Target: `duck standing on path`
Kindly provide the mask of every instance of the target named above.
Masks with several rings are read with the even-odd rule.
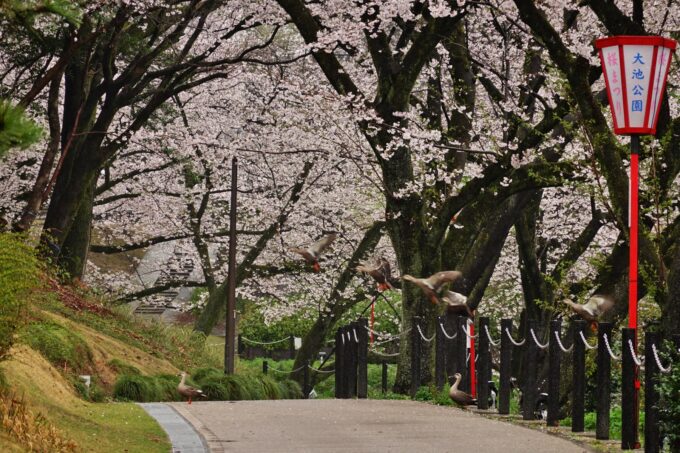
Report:
[[[315,272],[319,272],[320,270],[319,259],[323,251],[335,240],[337,236],[334,232],[323,237],[307,248],[297,248],[295,247],[289,248],[289,251],[296,253],[302,256],[307,264],[311,264]]]
[[[458,271],[452,270],[450,271],[444,271],[438,272],[427,278],[419,278],[406,274],[401,277],[403,280],[411,282],[420,288],[428,297],[433,304],[438,304],[439,300],[437,295],[438,293],[446,283],[454,282],[462,277],[462,273]]]
[[[185,384],[186,372],[182,371],[180,375],[181,375],[181,380],[177,387],[177,390],[180,395],[188,398],[188,404],[191,404],[192,398],[201,397],[207,397],[202,390],[189,386]]]
[[[392,279],[390,262],[383,257],[375,264],[362,263],[356,267],[356,271],[366,273],[374,279],[378,285],[378,291],[382,292],[388,289],[392,289],[393,287],[390,281]]]
[[[462,377],[460,373],[456,373],[454,376],[455,380],[449,391],[449,395],[452,401],[462,406],[466,406],[473,405],[477,404],[477,400],[467,393],[458,389],[458,387],[461,381]]]
[[[570,307],[573,312],[580,316],[585,320],[591,323],[590,326],[593,331],[597,331],[597,323],[599,318],[614,306],[614,299],[608,295],[603,295],[595,294],[584,305],[577,304],[568,299],[564,300],[564,303]]]

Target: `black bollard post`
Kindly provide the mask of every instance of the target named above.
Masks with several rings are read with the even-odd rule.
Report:
[[[504,415],[508,415],[510,411],[511,387],[511,375],[512,345],[506,331],[512,334],[512,319],[501,319],[501,326],[500,373],[500,377],[498,401],[498,413]]]
[[[357,378],[357,397],[361,399],[366,399],[368,395],[368,319],[363,317],[359,319],[357,330],[359,342],[357,346],[358,352],[357,357],[358,361]]]
[[[344,348],[342,336],[342,328],[338,328],[336,332],[335,339],[335,398],[342,398],[343,392],[342,390],[343,374]]]
[[[240,357],[241,356],[244,354],[245,346],[241,334],[239,334],[237,338],[237,351]]]
[[[349,398],[349,379],[351,372],[352,356],[351,358],[352,350],[352,346],[349,341],[348,330],[347,326],[342,326],[342,339],[343,343],[342,350],[342,375],[341,382],[342,394],[341,398]]]
[[[447,380],[446,375],[446,338],[444,335],[440,326],[444,324],[446,319],[445,316],[439,316],[436,320],[435,333],[436,331],[435,338],[436,345],[435,356],[435,383],[438,391],[442,391]]]
[[[352,321],[348,327],[348,331],[350,355],[351,358],[348,379],[348,397],[353,398],[357,396],[358,359],[358,340],[357,323]]]
[[[458,371],[457,356],[457,343],[458,321],[458,315],[447,313],[445,316],[445,321],[442,325],[446,331],[445,340],[446,345],[445,372],[446,380],[448,384],[452,384],[452,377]],[[439,326],[439,330],[441,330],[441,326]]]
[[[352,358],[353,351],[350,327],[351,326],[347,325],[343,327],[343,332],[345,344],[343,370],[343,390],[344,398],[351,398],[352,394],[351,389],[351,380],[353,375]]]
[[[291,336],[290,334],[288,344],[289,354],[289,358],[294,360],[295,356],[295,338],[292,334]]]
[[[388,365],[386,362],[382,362],[382,393],[385,394],[387,393],[388,385]]]
[[[303,374],[303,397],[304,399],[308,399],[311,391],[310,386],[310,375],[309,371],[310,361],[306,360],[304,365]]]
[[[412,321],[411,338],[411,383],[410,394],[411,398],[415,398],[417,391],[420,386],[420,372],[421,340],[418,327],[421,327],[421,317],[415,316]]]
[[[622,400],[622,433],[621,448],[625,450],[631,449],[635,449],[639,447],[638,437],[637,416],[637,407],[635,383],[636,365],[630,349],[630,345],[634,341],[635,335],[635,329],[625,327],[622,331],[622,382],[621,386]]]
[[[479,356],[477,367],[477,408],[485,410],[489,408],[489,386],[488,382],[490,377],[490,346],[487,332],[489,325],[489,317],[480,317],[478,329],[478,351],[476,351]]]
[[[561,319],[556,319],[551,321],[550,325],[549,348],[548,392],[547,426],[559,426],[560,414],[560,392],[561,350],[557,342],[557,336],[561,336]]]
[[[264,360],[262,364],[262,371],[264,375],[267,375],[268,373],[268,361]]]
[[[522,396],[523,400],[522,405],[523,420],[535,420],[534,408],[537,396],[536,375],[538,352],[539,348],[531,333],[532,329],[538,340],[538,321],[531,319],[528,322],[528,328],[525,336],[524,355],[524,380],[522,392]]]
[[[584,331],[587,324],[584,320],[578,319],[573,322],[573,379],[572,402],[572,432],[584,432],[585,378],[585,345],[581,339],[581,335]]]
[[[596,389],[596,439],[605,440],[609,440],[610,420],[611,390],[611,357],[607,348],[608,343],[611,347],[611,343],[613,324],[608,322],[600,322],[598,326],[597,378]]]
[[[467,330],[467,317],[459,316],[458,319],[458,323],[456,331],[457,333],[457,352],[456,356],[457,366],[457,372],[461,374],[462,377],[459,389],[469,393],[470,391],[467,357],[468,351],[468,339],[464,332]]]
[[[647,329],[645,333],[645,401],[644,405],[645,415],[644,444],[645,453],[656,453],[660,451],[661,443],[661,439],[659,425],[659,412],[658,408],[660,397],[658,386],[659,382],[659,375],[660,371],[656,362],[652,348],[655,347],[658,352],[661,338],[660,333]]]

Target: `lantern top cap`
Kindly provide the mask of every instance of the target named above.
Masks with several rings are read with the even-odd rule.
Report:
[[[595,40],[595,47],[599,49],[612,46],[621,45],[646,45],[659,46],[675,50],[677,45],[675,40],[658,36],[640,36],[621,35],[603,38]]]

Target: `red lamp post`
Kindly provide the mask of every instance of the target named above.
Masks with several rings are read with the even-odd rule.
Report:
[[[603,70],[613,121],[615,134],[631,136],[630,184],[629,205],[629,293],[628,328],[632,330],[633,350],[637,352],[638,258],[638,168],[640,145],[640,135],[655,134],[657,122],[672,56],[677,44],[674,40],[652,36],[616,36],[595,40],[595,46],[598,50]],[[633,409],[635,413],[627,415],[635,419],[628,429],[624,424],[622,432],[622,449],[631,449],[639,447],[638,436],[638,402],[639,380],[636,368],[632,382],[622,392],[623,417],[626,418],[626,407]],[[629,353],[624,348],[623,354]]]

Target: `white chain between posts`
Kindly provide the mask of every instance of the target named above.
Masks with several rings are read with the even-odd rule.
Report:
[[[514,339],[510,333],[508,328],[506,326],[505,331],[505,332],[511,343],[518,347],[522,346],[525,344],[526,340],[526,338],[518,342],[514,340]]]
[[[457,337],[458,332],[456,330],[452,336],[448,334],[443,325],[443,323],[439,322],[439,325],[441,330],[445,337],[449,339],[453,339]]]
[[[494,341],[491,336],[489,330],[488,325],[484,325],[484,330],[485,328],[486,335],[490,344],[494,346],[498,346],[501,342],[501,340]]]
[[[419,334],[424,341],[429,343],[429,342],[433,341],[436,336],[437,335],[434,335],[430,338],[428,339],[423,333],[419,324],[416,325]]]
[[[461,324],[461,328],[467,337],[471,339],[477,339],[479,335],[479,333],[478,333],[474,335],[470,335],[467,327]]]
[[[371,352],[379,356],[388,357],[395,357],[400,355],[399,353],[395,353],[389,354],[378,352],[378,351],[374,349],[369,352]]]
[[[608,352],[612,359],[617,360],[621,360],[621,356],[616,356],[613,352],[610,346],[609,339],[608,341],[608,336],[606,333],[603,335],[604,339],[606,348]]]
[[[310,365],[309,364],[309,369],[319,373],[329,374],[331,373],[335,373],[335,369],[331,370],[323,370],[315,368]]]
[[[306,366],[307,365],[302,365],[304,366],[301,366],[296,369],[288,371],[284,370],[277,369],[272,367],[268,367],[268,370],[273,371],[279,373],[293,373],[301,370],[305,368]]]
[[[667,368],[664,368],[661,363],[660,359],[658,355],[658,352],[656,348],[656,344],[652,344],[652,351],[657,365],[660,371],[665,374],[670,372],[672,368],[672,363],[669,364]]]
[[[547,342],[543,345],[539,342],[533,328],[530,328],[530,332],[534,341],[536,344],[540,349],[544,349],[548,347],[549,345],[549,341]]]
[[[586,348],[591,350],[596,348],[597,347],[597,343],[593,346],[590,345],[587,341],[584,335],[582,330],[580,330],[579,333],[581,339]]]
[[[642,366],[644,359],[640,360],[635,353],[634,350],[632,341],[629,338],[628,343],[630,352],[634,362],[637,366]]]
[[[564,353],[568,353],[572,352],[574,345],[572,344],[569,348],[565,348],[561,340],[559,331],[555,330],[554,333],[555,338],[558,346]]]
[[[360,343],[359,342],[357,334],[356,329],[353,329],[354,339],[356,343]]]
[[[390,336],[389,334],[377,332],[378,331],[373,330],[367,326],[363,326],[368,332],[372,333],[378,337],[383,337],[388,336],[390,337],[385,340],[383,340],[374,342],[374,344],[381,344],[393,341],[398,339],[402,336],[407,333],[411,330],[410,328],[404,331],[394,335]]]
[[[263,345],[270,345],[280,343],[288,340],[292,337],[289,336],[283,339],[270,342],[260,342],[249,339],[245,336],[241,336],[242,340],[252,344]]]

